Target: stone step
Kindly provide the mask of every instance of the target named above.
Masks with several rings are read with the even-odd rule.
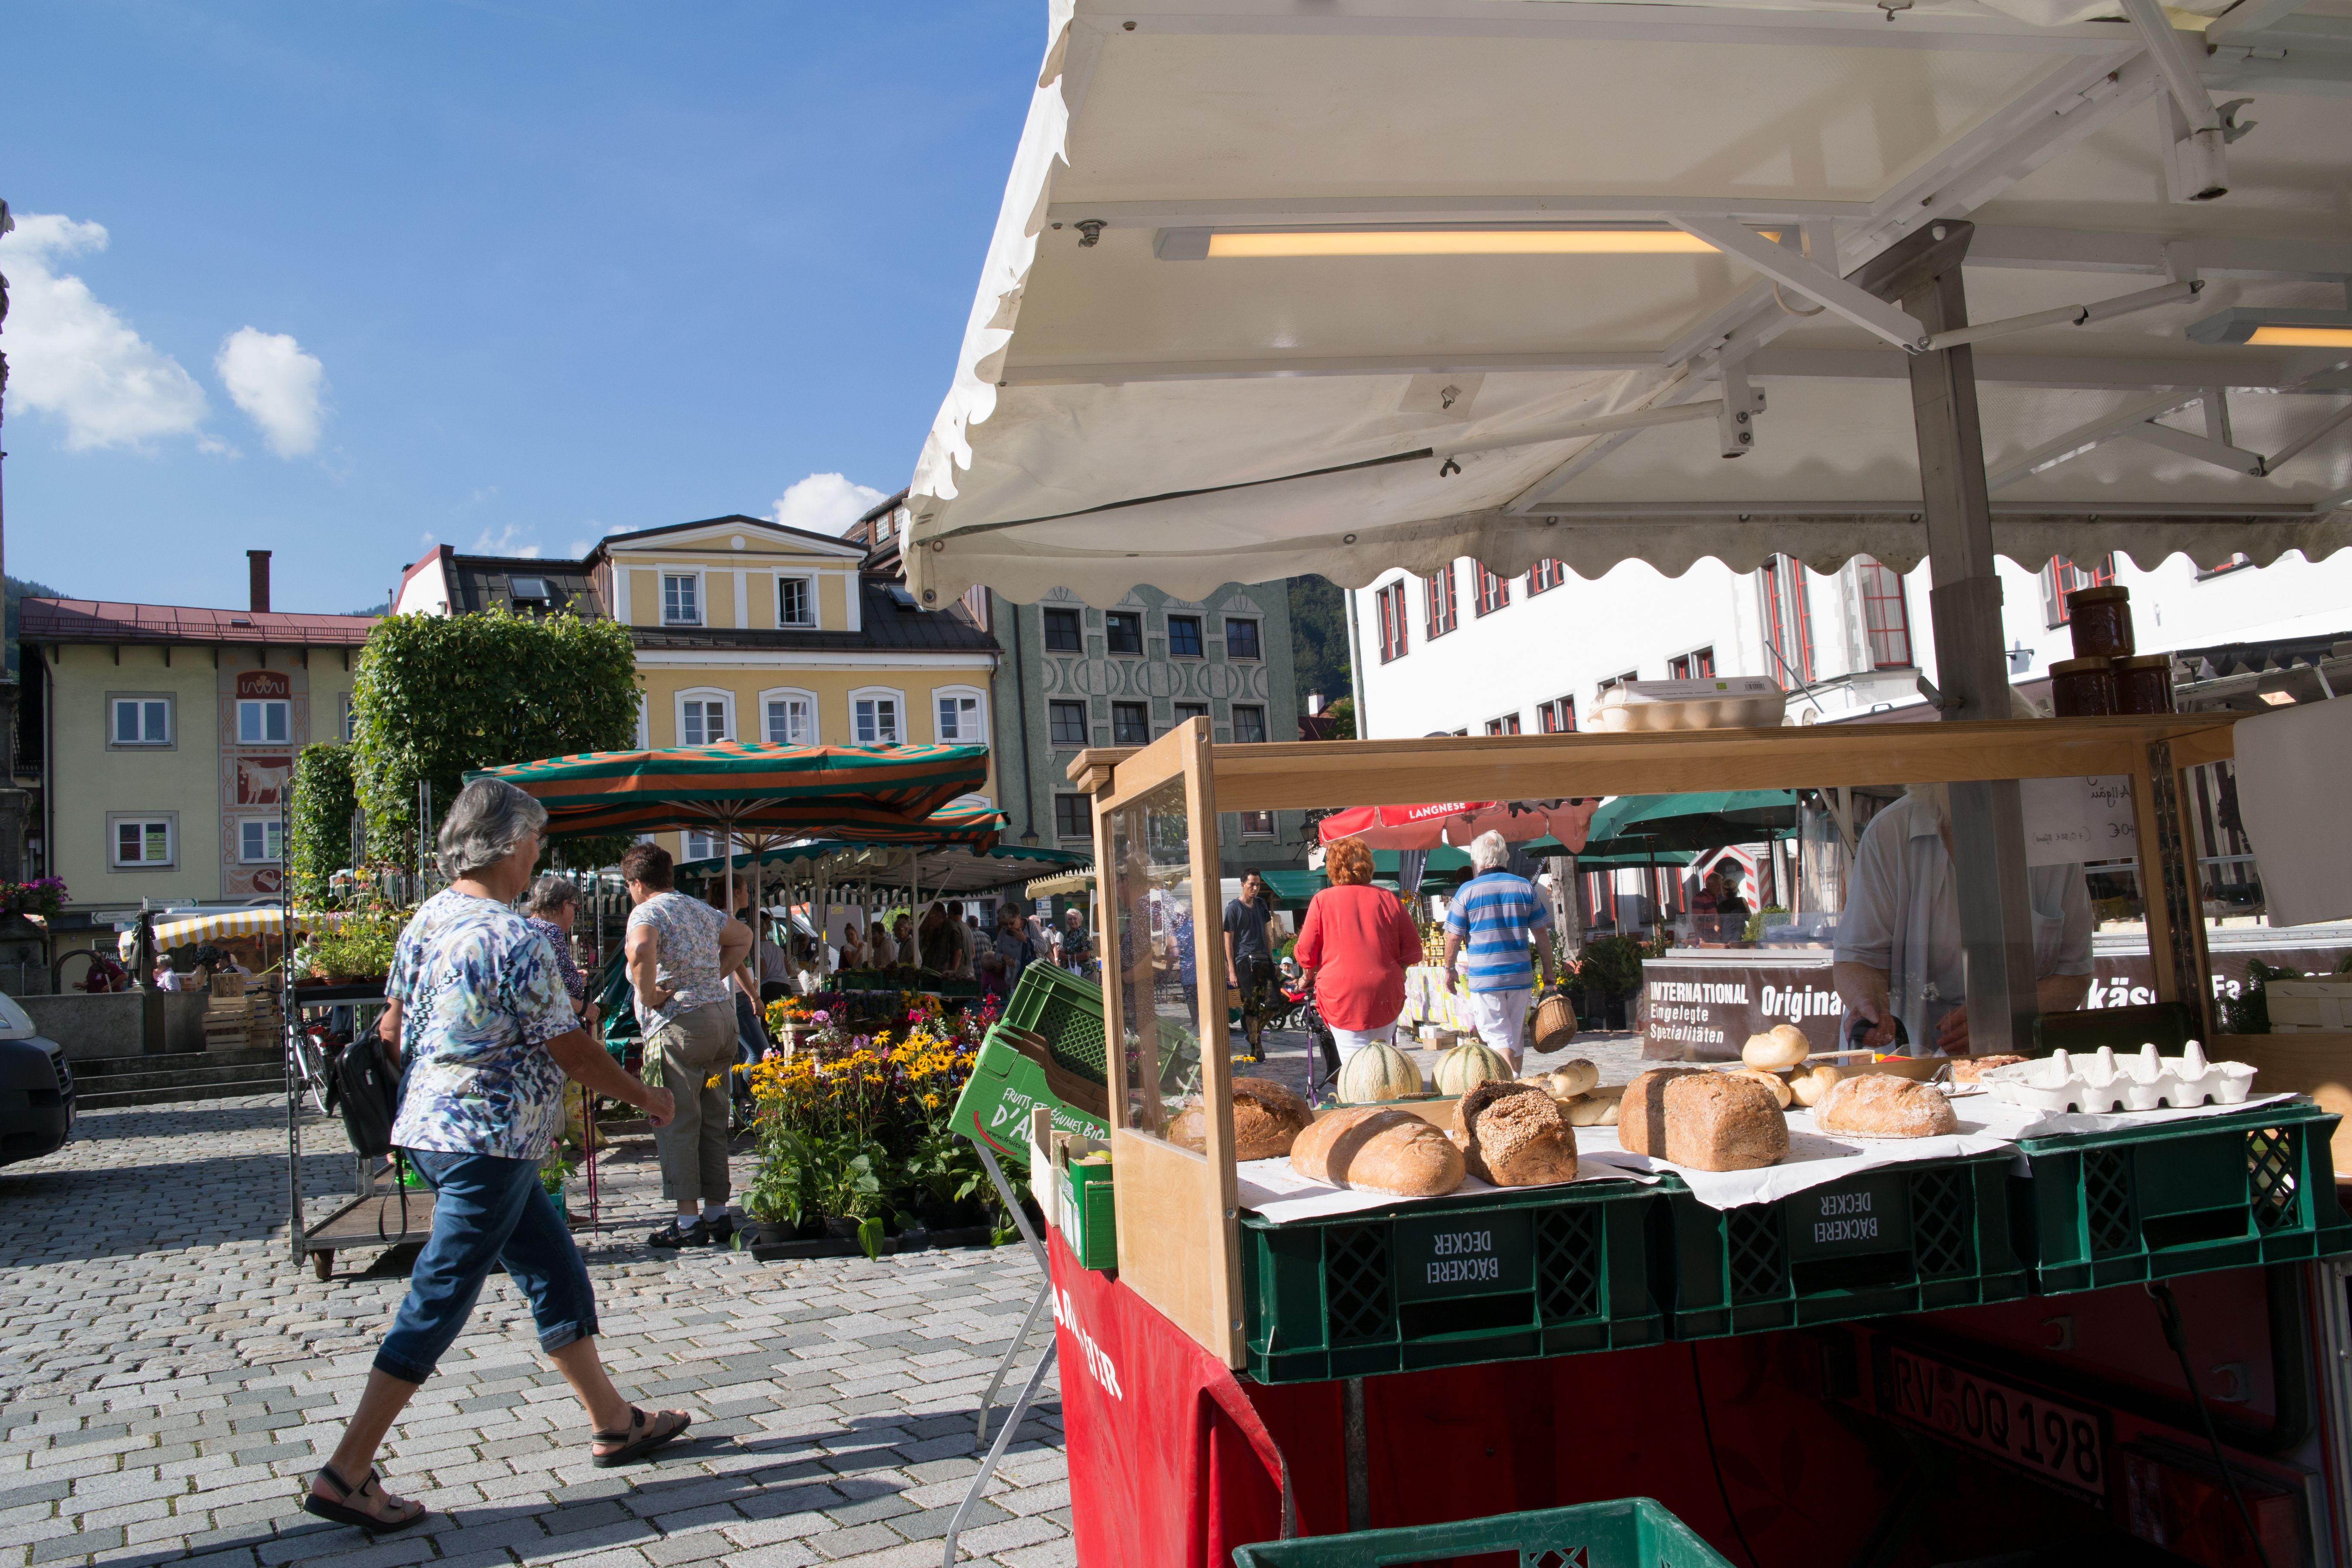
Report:
[[[282,1079],[274,1078],[243,1082],[226,1082],[205,1085],[160,1087],[133,1089],[110,1089],[77,1096],[77,1110],[82,1112],[121,1108],[236,1098],[283,1092]]]
[[[278,1050],[265,1049],[90,1058],[70,1063],[76,1080],[78,1108],[85,1110],[280,1092],[284,1084],[282,1058]]]
[[[225,1049],[68,1058],[77,1081],[186,1070],[262,1067],[277,1072],[282,1062],[281,1051],[273,1046],[257,1048],[246,1047]]]

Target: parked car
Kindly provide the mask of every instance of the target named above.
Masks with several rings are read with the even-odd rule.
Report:
[[[61,1148],[70,1136],[76,1111],[75,1087],[62,1047],[39,1034],[30,1016],[14,999],[0,993],[0,1165],[37,1158]]]

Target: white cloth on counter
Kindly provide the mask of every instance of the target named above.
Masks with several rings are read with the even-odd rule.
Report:
[[[1373,1190],[1334,1187],[1307,1178],[1295,1171],[1286,1157],[1240,1163],[1236,1167],[1239,1205],[1269,1220],[1282,1222],[1347,1214],[1401,1205],[1439,1201],[1433,1198],[1409,1198]],[[1654,1182],[1657,1177],[1644,1173],[1588,1165],[1580,1159],[1576,1182],[1563,1186],[1600,1180]],[[1448,1199],[1529,1191],[1526,1188],[1497,1189],[1465,1174],[1462,1186],[1444,1196]]]

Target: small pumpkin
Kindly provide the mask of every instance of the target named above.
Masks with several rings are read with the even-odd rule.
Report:
[[[1475,1037],[1454,1047],[1440,1058],[1433,1072],[1439,1094],[1457,1098],[1482,1081],[1511,1081],[1515,1077],[1506,1059]]]
[[[1356,1051],[1342,1065],[1336,1083],[1340,1102],[1357,1104],[1399,1100],[1423,1093],[1423,1088],[1419,1068],[1405,1053],[1386,1043],[1373,1043]]]

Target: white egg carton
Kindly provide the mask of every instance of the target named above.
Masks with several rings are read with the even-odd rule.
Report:
[[[2137,1055],[2119,1058],[2111,1047],[2102,1047],[2094,1057],[2074,1057],[2062,1049],[2046,1058],[1988,1069],[1979,1079],[1995,1098],[2022,1107],[2055,1111],[2078,1110],[2088,1113],[2194,1107],[2209,1102],[2231,1106],[2246,1100],[2257,1069],[2240,1062],[2209,1062],[2198,1042],[2191,1040],[2179,1058],[2163,1058],[2154,1044],[2146,1044]]]

